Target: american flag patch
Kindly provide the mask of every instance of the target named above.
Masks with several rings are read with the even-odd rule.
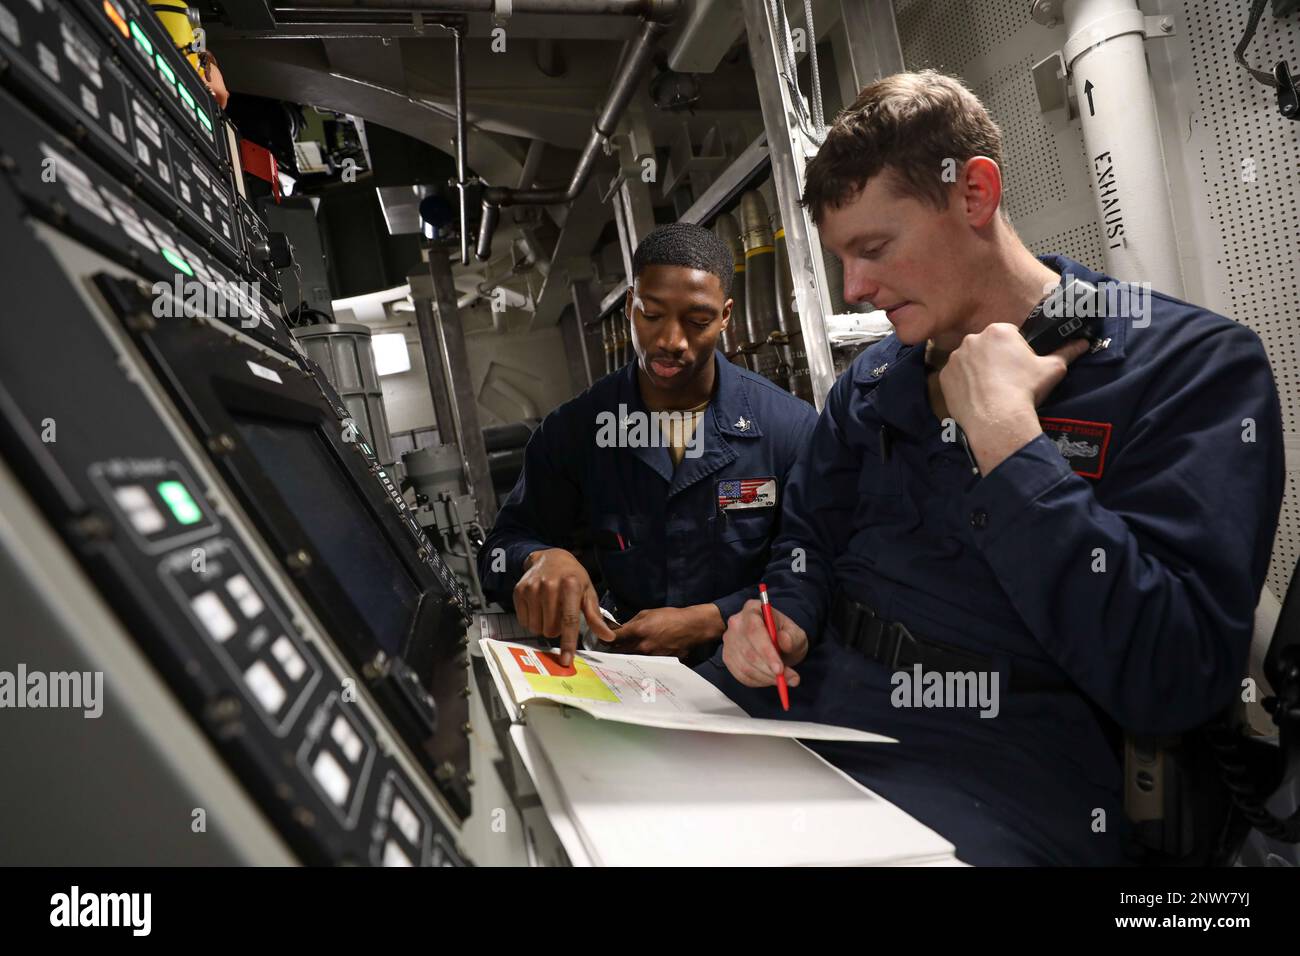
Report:
[[[772,507],[777,504],[777,486],[775,477],[760,478],[728,479],[719,481],[717,485],[719,510],[725,510]]]

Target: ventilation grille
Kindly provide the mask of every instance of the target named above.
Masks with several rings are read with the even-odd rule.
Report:
[[[1300,144],[1300,124],[1280,117],[1274,90],[1259,83],[1234,62],[1233,49],[1244,32],[1250,4],[1235,0],[1184,0],[1179,25],[1186,31],[1193,61],[1197,108],[1191,120],[1207,133],[1198,157],[1201,182],[1216,235],[1202,238],[1207,257],[1214,253],[1223,270],[1228,315],[1255,330],[1267,347],[1283,406],[1284,427],[1290,434],[1300,429],[1298,397],[1300,393],[1300,364],[1295,345],[1300,324]],[[1290,473],[1268,584],[1279,598],[1284,596],[1300,550],[1300,477]],[[1257,69],[1269,70],[1281,58],[1300,68],[1300,16],[1276,19],[1266,12],[1245,57]]]

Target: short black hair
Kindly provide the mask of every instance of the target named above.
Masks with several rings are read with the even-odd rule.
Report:
[[[679,222],[656,227],[639,243],[632,260],[634,279],[641,274],[645,267],[653,265],[672,265],[705,271],[718,277],[725,301],[730,295],[735,267],[734,254],[726,243],[710,230],[697,224]]]

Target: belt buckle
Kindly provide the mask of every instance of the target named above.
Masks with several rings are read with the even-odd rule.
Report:
[[[890,622],[888,626],[888,639],[892,642],[892,646],[888,650],[886,663],[892,672],[900,669],[899,660],[904,648],[913,651],[912,658],[914,662],[920,662],[919,646],[917,641],[902,622]]]
[[[841,604],[842,610],[841,619],[836,621],[839,637],[842,644],[852,649],[862,651],[862,641],[861,632],[867,609],[856,602],[846,598]]]

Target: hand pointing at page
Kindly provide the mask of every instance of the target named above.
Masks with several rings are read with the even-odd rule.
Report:
[[[513,596],[516,613],[521,625],[531,632],[550,638],[561,638],[560,659],[564,666],[570,666],[579,640],[580,621],[584,618],[594,634],[602,641],[613,641],[616,637],[601,617],[597,593],[585,568],[571,553],[563,549],[554,548],[533,552],[525,562],[525,572],[514,589]]]

